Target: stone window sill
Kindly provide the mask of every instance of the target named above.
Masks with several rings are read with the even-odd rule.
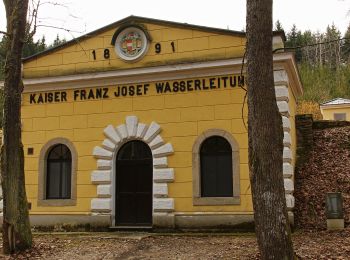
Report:
[[[45,200],[38,200],[38,206],[55,206],[59,207],[66,206],[75,206],[76,204],[76,200],[72,199],[49,199]]]
[[[194,197],[193,200],[193,205],[197,206],[212,205],[239,205],[240,203],[240,197]]]

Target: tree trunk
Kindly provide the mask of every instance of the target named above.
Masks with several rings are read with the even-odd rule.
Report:
[[[20,112],[21,106],[21,95],[23,88],[21,70],[22,49],[24,41],[28,0],[4,0],[7,22],[7,33],[5,70],[4,93],[3,143],[1,150],[1,167],[3,198],[3,251],[7,254],[23,250],[32,246],[32,237],[29,220],[27,199],[25,189],[24,166],[24,159],[23,146],[21,142],[21,116]]]
[[[272,41],[272,0],[247,0],[247,63],[248,85],[248,105],[249,109],[248,116],[249,160],[250,175],[257,239],[262,259],[293,259],[293,252],[290,229],[286,207],[285,194],[283,180],[283,133],[282,120],[276,103],[273,72]]]

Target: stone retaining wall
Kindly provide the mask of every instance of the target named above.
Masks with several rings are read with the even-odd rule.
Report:
[[[348,121],[321,120],[314,121],[312,114],[305,114],[301,115],[296,115],[295,120],[296,118],[296,123],[297,145],[297,155],[296,168],[300,168],[309,158],[310,151],[312,151],[314,142],[313,138],[313,134],[314,130],[320,130],[328,128],[342,127],[346,126],[350,126],[350,122]]]
[[[304,164],[313,148],[313,118],[311,114],[307,114],[303,115],[296,115],[295,119],[296,123],[297,146],[296,156],[297,156],[296,164],[296,168],[300,167]]]

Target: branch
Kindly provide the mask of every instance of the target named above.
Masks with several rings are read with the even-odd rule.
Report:
[[[85,32],[83,31],[81,32],[70,30],[66,28],[54,26],[48,25],[37,25],[37,27],[41,26],[42,27],[52,28],[66,31],[67,32],[72,35],[74,42],[75,40],[77,44],[81,47],[87,57],[88,55],[88,54],[84,48],[81,44],[79,40],[78,41],[72,33],[77,33],[81,34]]]
[[[85,32],[83,31],[76,31],[61,27],[49,25],[45,25],[39,24],[41,25],[37,25],[37,27],[43,27],[52,28],[56,29],[63,30],[69,33],[77,33],[81,34]]]
[[[37,21],[38,11],[40,4],[40,0],[38,0],[35,7],[35,3],[33,0],[33,5],[32,16],[31,20],[29,24],[28,33],[28,39],[33,37],[36,32],[37,25]],[[34,22],[33,30],[30,33],[30,29],[32,26]]]
[[[83,19],[80,17],[70,13],[69,10],[69,5],[70,3],[66,2],[68,3],[60,3],[49,1],[44,1],[46,2],[42,2],[38,4],[38,8],[43,5],[47,5],[47,4],[60,7],[67,9],[69,13],[69,16],[75,19]]]
[[[67,9],[69,9],[69,8],[68,4],[54,2],[48,1],[46,1],[41,3],[40,2],[39,6],[45,5],[47,4],[55,6],[63,7]]]
[[[41,6],[47,4],[64,8],[69,9],[68,5],[66,5],[62,3],[53,2],[49,1],[35,0],[37,1],[33,0],[31,1],[32,5],[33,6],[29,7],[28,13],[30,14],[30,19],[28,22],[28,26],[27,37],[28,39],[33,37],[37,30],[37,26],[52,28],[63,30],[64,30],[70,33],[71,32],[75,32],[62,27],[58,27],[47,25],[48,26],[41,25],[37,25],[41,22],[40,19],[42,19],[38,17],[38,11]],[[68,15],[72,17],[75,19],[79,19],[80,18],[72,14]],[[80,33],[82,32],[78,32],[76,33]]]
[[[7,36],[10,36],[10,34],[6,32],[2,31],[0,31],[0,34],[3,34]]]

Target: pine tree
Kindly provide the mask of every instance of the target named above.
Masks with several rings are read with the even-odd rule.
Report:
[[[283,27],[282,26],[282,25],[278,19],[275,24],[275,26],[274,30],[277,31],[284,31]]]
[[[302,61],[305,62],[307,62],[309,64],[315,64],[316,61],[315,56],[315,47],[313,46],[307,46],[315,43],[315,39],[314,36],[310,30],[306,30],[301,36],[301,46],[306,46],[302,48],[301,49],[302,57]]]
[[[344,36],[345,39],[344,39],[341,50],[342,52],[342,60],[347,63],[349,63],[350,61],[350,24],[349,24],[345,33]]]
[[[28,57],[40,52],[44,51],[46,48],[45,40],[45,36],[43,36],[42,39],[38,40],[35,43],[33,37],[27,38],[26,42],[24,44],[22,53],[23,57]]]
[[[299,31],[294,23],[291,30],[291,31],[287,33],[287,39],[286,44],[285,42],[286,47],[290,47],[295,48],[295,57],[297,61],[297,62],[301,62],[302,58],[302,51],[300,48],[296,48],[298,47],[302,46],[302,34],[300,30]]]
[[[331,42],[325,45],[326,50],[325,55],[325,61],[327,65],[334,69],[335,69],[340,65],[341,59],[341,48],[340,41],[336,41],[341,38],[341,34],[340,32],[334,24],[330,25],[332,26],[327,26],[326,32],[325,35],[325,41],[327,42]]]
[[[54,44],[49,45],[49,48],[52,48],[62,44],[66,42],[66,40],[64,39],[60,39],[59,35],[57,34],[56,38],[53,43]]]

